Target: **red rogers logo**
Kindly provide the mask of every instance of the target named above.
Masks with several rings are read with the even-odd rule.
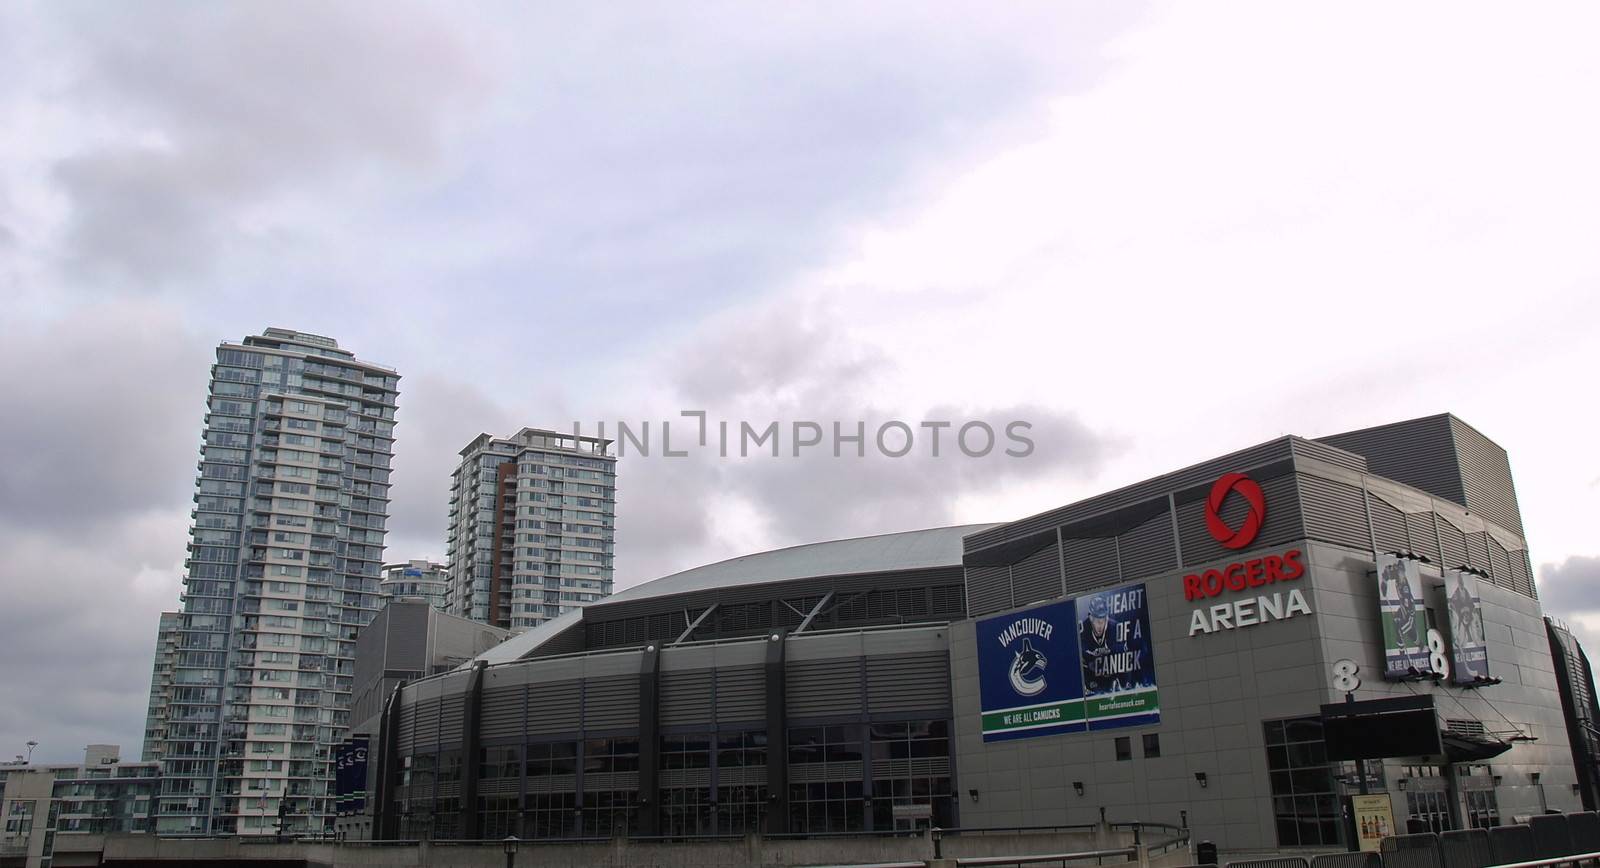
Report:
[[[1240,549],[1250,544],[1258,534],[1265,517],[1264,495],[1259,485],[1243,473],[1232,472],[1221,476],[1212,487],[1206,505],[1205,516],[1209,533],[1226,549]],[[1222,505],[1230,493],[1235,491],[1243,496],[1249,507],[1249,514],[1238,529],[1230,528],[1221,518],[1219,514]]]

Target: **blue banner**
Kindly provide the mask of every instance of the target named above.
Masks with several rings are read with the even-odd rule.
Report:
[[[1153,723],[1160,719],[1145,589],[1142,583],[1039,606],[1009,615],[979,620],[976,625],[983,739],[994,741]]]

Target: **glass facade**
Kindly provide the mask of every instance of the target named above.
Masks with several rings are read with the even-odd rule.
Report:
[[[280,805],[286,806],[290,831],[317,832],[333,822],[332,749],[347,735],[355,633],[376,614],[389,503],[389,479],[398,389],[397,373],[356,359],[329,338],[270,328],[264,334],[219,347],[212,371],[183,598],[158,748],[164,765],[157,826],[162,834],[269,834],[275,832]]]
[[[615,457],[609,454],[610,441],[525,428],[509,440],[481,436],[462,451],[463,461],[453,474],[446,547],[450,562],[445,604],[446,612],[521,632],[612,593],[615,510]]]
[[[1281,846],[1341,846],[1341,821],[1340,798],[1337,793],[1333,771],[1327,760],[1321,721],[1317,716],[1265,722],[1265,738],[1278,841]]]

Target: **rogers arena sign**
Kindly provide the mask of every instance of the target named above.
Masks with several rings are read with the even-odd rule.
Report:
[[[1193,602],[1297,580],[1305,574],[1301,549],[1288,549],[1281,553],[1232,563],[1223,568],[1185,575],[1183,579],[1186,600]],[[1206,514],[1209,532],[1226,548],[1240,548],[1254,540],[1266,513],[1264,499],[1260,486],[1243,474],[1229,473],[1216,480],[1207,503]],[[1196,608],[1192,611],[1189,635],[1235,629],[1312,613],[1300,588],[1290,588],[1222,602]],[[1222,501],[1235,490],[1244,496],[1251,511],[1239,529],[1228,528],[1218,515]]]

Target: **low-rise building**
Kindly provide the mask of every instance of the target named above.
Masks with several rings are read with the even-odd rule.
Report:
[[[120,833],[153,834],[153,803],[159,783],[159,762],[122,763],[116,745],[89,745],[82,763],[69,765],[24,763],[0,766],[0,864],[22,868],[51,868],[55,851],[65,845],[68,837]]]

